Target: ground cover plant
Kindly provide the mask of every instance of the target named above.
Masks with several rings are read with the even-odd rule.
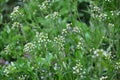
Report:
[[[0,80],[120,80],[120,5],[119,0],[1,0],[0,3]]]

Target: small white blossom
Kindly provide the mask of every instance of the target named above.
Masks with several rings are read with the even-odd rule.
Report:
[[[103,76],[99,79],[101,80],[105,80],[109,77],[107,76]]]
[[[82,49],[83,46],[81,42],[78,42],[77,47],[77,49]]]
[[[103,13],[102,12],[99,16],[99,20],[102,21],[106,20],[107,18],[107,14]]]
[[[80,29],[76,26],[75,28],[74,26],[72,31],[75,33],[80,33]]]
[[[58,70],[60,68],[56,62],[54,65],[54,70]]]
[[[96,11],[97,12],[101,10],[99,7],[95,6],[94,5],[94,9],[93,7],[94,11]]]
[[[66,24],[67,30],[68,30],[72,29],[71,28],[72,23],[68,23]]]
[[[76,74],[79,75],[82,79],[83,77],[86,73],[86,71],[83,66],[82,64],[81,66],[79,59],[78,61],[77,59],[76,64],[73,68],[72,66],[73,72],[73,74]]]
[[[111,2],[111,0],[104,0],[107,2]]]
[[[8,55],[12,54],[11,53],[11,47],[12,46],[8,45],[3,49],[5,50],[5,54]]]
[[[49,15],[45,16],[45,19],[48,19],[49,18],[54,20],[58,18],[59,17],[60,17],[59,13],[57,12],[52,13],[54,14],[47,14]]]
[[[84,41],[82,37],[81,37],[79,42],[78,43],[76,47],[78,49],[83,49],[84,46],[83,45]]]
[[[52,41],[48,38],[48,34],[47,33],[39,32],[41,33],[37,32],[36,33],[36,38],[38,39],[38,43],[47,42],[45,43],[50,42]]]
[[[95,52],[94,53],[93,58],[100,57],[101,56],[102,57],[106,57],[104,58],[109,59],[111,55],[111,54],[106,51],[105,51],[102,49],[97,49],[93,51]]]
[[[27,80],[25,79],[29,76],[27,75],[20,75],[18,78],[18,80]]]
[[[54,42],[59,45],[62,50],[64,50],[64,48],[65,38],[63,36],[57,35],[59,36],[54,38]]]
[[[26,43],[28,44],[25,44],[24,48],[24,52],[28,52],[28,53],[32,52],[35,48],[35,44],[31,43]]]
[[[14,63],[12,61],[11,63],[7,65],[3,72],[4,72],[6,76],[9,76],[10,73],[16,70],[16,67]]]
[[[112,27],[116,26],[112,23],[109,23],[108,26]]]
[[[51,41],[48,37],[48,33],[39,32],[41,33],[37,32],[36,33],[36,39],[37,39],[35,43],[37,43],[38,47],[40,47],[43,43],[44,45],[44,47],[47,48],[47,44],[51,42]]]
[[[116,70],[120,70],[120,62],[116,62],[116,65],[115,63],[114,67]]]
[[[120,15],[120,11],[119,10],[116,14],[116,15]]]
[[[17,7],[14,7],[13,11],[10,15],[10,18],[13,20],[17,20],[15,19],[19,16],[24,16],[24,14],[19,11],[19,6],[15,6]]]
[[[24,26],[18,22],[14,22],[12,25],[12,29],[20,28]]]
[[[66,36],[67,32],[68,33],[67,29],[63,29],[62,31],[62,35]]]
[[[41,10],[45,10],[50,6],[49,2],[51,1],[47,0],[44,0],[46,1],[42,2],[42,4],[38,5],[40,9]]]

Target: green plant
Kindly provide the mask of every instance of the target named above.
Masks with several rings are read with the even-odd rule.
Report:
[[[9,22],[2,22],[2,17],[0,21],[4,28],[0,32],[0,79],[3,80],[100,80],[119,80],[120,62],[119,57],[120,59],[120,38],[119,40],[120,32],[120,28],[119,30],[120,24],[119,25],[120,18],[119,20],[120,13],[119,9],[120,9],[119,5],[118,0],[99,0],[95,1],[85,0],[30,0],[23,0],[23,6],[15,6],[12,12],[7,16],[10,18]],[[76,19],[85,14],[78,12],[78,6],[79,6],[78,2],[89,2],[89,10],[87,11],[90,15],[90,23],[89,27],[86,23]],[[2,16],[4,15],[0,12]],[[108,6],[111,5],[111,7]]]

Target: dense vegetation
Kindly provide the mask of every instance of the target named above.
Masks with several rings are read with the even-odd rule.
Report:
[[[0,0],[0,80],[120,80],[120,0]]]

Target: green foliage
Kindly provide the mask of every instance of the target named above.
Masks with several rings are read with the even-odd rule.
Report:
[[[86,0],[24,0],[20,2],[10,3],[14,5],[16,4],[20,6],[13,6],[9,8],[10,5],[6,5],[8,1],[0,0],[0,26],[1,24],[0,31],[0,80],[119,80],[120,70],[120,37],[119,39],[120,33],[120,21],[119,17],[120,17],[119,5],[118,0],[98,0],[94,1]],[[76,19],[81,15],[85,15],[77,10],[79,3],[84,1],[88,2],[90,3],[89,7],[89,11],[85,11],[91,14],[90,23],[90,27],[81,21]],[[5,4],[9,9],[13,9],[9,13],[3,14]],[[9,18],[4,17],[5,15]]]

